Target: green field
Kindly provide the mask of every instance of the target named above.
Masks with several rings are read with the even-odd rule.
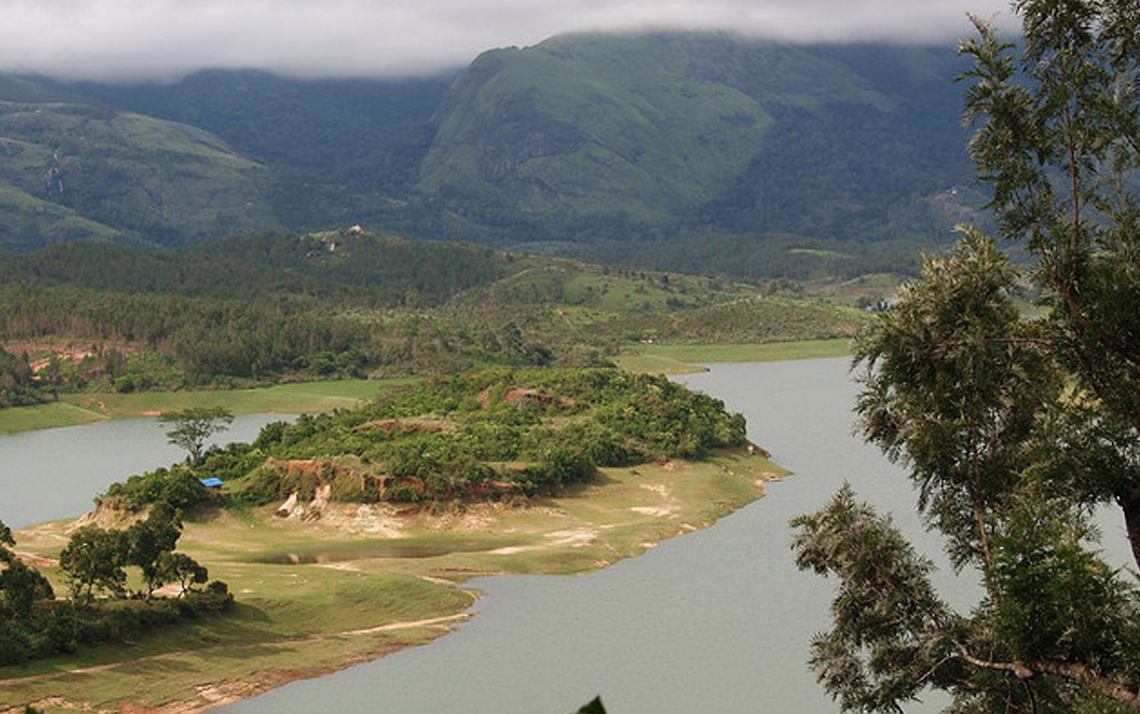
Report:
[[[86,393],[62,394],[58,402],[35,406],[0,409],[0,434],[91,423],[112,418],[154,416],[163,411],[175,411],[191,407],[221,406],[236,414],[276,412],[287,413],[305,413],[330,411],[339,407],[351,407],[378,395],[381,390],[412,383],[413,379],[385,379],[381,380],[349,380],[293,383],[261,388],[233,390],[191,390],[172,392],[153,391],[128,394],[108,393]]]
[[[252,695],[299,678],[316,676],[438,637],[463,615],[476,595],[455,585],[480,575],[512,573],[577,573],[593,570],[641,553],[666,538],[704,527],[763,495],[763,482],[787,473],[767,460],[742,448],[719,451],[703,462],[674,461],[604,469],[594,482],[568,489],[564,495],[516,508],[499,503],[472,503],[440,510],[399,508],[391,504],[330,504],[318,521],[273,517],[273,506],[252,511],[219,511],[188,523],[179,548],[208,567],[212,577],[227,581],[239,604],[233,614],[166,630],[133,643],[82,649],[74,656],[35,661],[23,667],[0,668],[0,711],[31,703],[50,712],[73,710],[128,711],[161,707],[163,711],[193,712]],[[17,532],[17,549],[47,558],[57,558],[71,522],[61,521]],[[377,548],[436,549],[431,557],[389,557],[367,552]],[[268,564],[265,557],[288,554],[324,559],[310,564]],[[67,591],[56,567],[40,566],[61,594]]]
[[[723,362],[762,362],[847,356],[851,354],[851,340],[844,338],[821,340],[809,340],[769,343],[719,343],[684,345],[642,345],[636,354],[623,355],[613,359],[619,366],[630,371],[664,374],[681,374],[702,371],[701,364]]]

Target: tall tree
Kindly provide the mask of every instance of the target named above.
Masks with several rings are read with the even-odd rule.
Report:
[[[222,407],[193,407],[174,412],[164,412],[158,418],[159,423],[171,425],[172,429],[166,433],[168,442],[186,450],[191,463],[196,464],[201,460],[206,440],[212,435],[225,431],[234,419],[233,414]]]
[[[1025,243],[1039,258],[1036,280],[1045,291],[1054,349],[1096,408],[1072,414],[1074,446],[1086,451],[1086,468],[1073,471],[1073,487],[1091,499],[1116,503],[1123,512],[1134,555],[1140,563],[1140,287],[1140,194],[1137,190],[1140,150],[1140,7],[1128,0],[1022,0],[1015,5],[1024,19],[1024,48],[1019,65],[1013,43],[1000,40],[991,28],[977,21],[979,36],[961,48],[976,61],[966,99],[966,117],[978,124],[970,148],[982,178],[994,186],[992,208],[999,218],[1002,236]]]
[[[839,577],[834,627],[814,640],[812,666],[829,692],[849,711],[894,711],[929,685],[950,692],[955,712],[1111,712],[1140,710],[1140,594],[1134,577],[1123,575],[1102,561],[1088,517],[1094,505],[1113,504],[1122,515],[1137,565],[1140,560],[1140,167],[1140,6],[1129,0],[1018,0],[1025,38],[1020,49],[977,21],[978,36],[961,47],[973,60],[965,114],[978,127],[970,146],[982,179],[994,185],[993,202],[1002,235],[1026,245],[1038,258],[1034,276],[1049,316],[1031,323],[1019,319],[1011,297],[1020,278],[991,242],[972,232],[949,257],[928,260],[920,282],[903,290],[900,301],[857,346],[857,359],[867,368],[858,407],[864,436],[910,469],[927,523],[945,538],[952,565],[963,574],[977,573],[986,593],[969,614],[958,614],[941,599],[928,578],[931,568],[889,523],[845,488],[820,512],[797,519],[794,546],[800,567]]]
[[[98,589],[114,595],[122,593],[126,582],[126,574],[123,569],[125,549],[123,532],[103,529],[89,524],[73,532],[68,544],[60,553],[60,567],[71,586],[74,598],[89,604]]]
[[[140,568],[146,588],[146,598],[150,599],[155,589],[176,578],[177,574],[173,573],[164,564],[165,560],[174,550],[180,537],[182,528],[181,513],[165,502],[159,502],[151,510],[146,519],[135,523],[126,530],[124,535],[126,552],[123,564],[136,566]]]

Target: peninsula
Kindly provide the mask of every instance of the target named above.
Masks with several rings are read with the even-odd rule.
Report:
[[[187,514],[178,548],[209,569],[210,578],[225,581],[236,600],[232,612],[131,634],[110,643],[0,669],[0,711],[22,711],[27,704],[50,712],[79,708],[101,711],[195,712],[245,698],[298,678],[316,676],[436,638],[463,619],[478,593],[462,587],[473,576],[519,573],[581,573],[636,555],[669,537],[707,526],[763,494],[763,482],[785,473],[745,439],[743,417],[726,413],[722,403],[665,380],[611,369],[483,370],[433,379],[390,392],[363,407],[268,426],[254,442],[216,451],[195,462],[140,475],[112,487],[82,523],[109,529],[129,527],[166,502]],[[78,523],[69,521],[40,525],[15,534],[15,551],[50,580],[59,598],[69,592],[57,560]],[[212,477],[224,482],[220,492],[201,485]],[[167,597],[177,597],[178,586],[166,586]]]

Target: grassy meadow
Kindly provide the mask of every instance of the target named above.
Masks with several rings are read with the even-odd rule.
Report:
[[[846,338],[759,343],[658,344],[641,345],[635,353],[618,356],[614,361],[622,368],[634,372],[664,374],[680,374],[704,371],[703,364],[722,362],[761,362],[846,356],[851,354],[851,341]]]
[[[114,393],[63,393],[58,401],[41,405],[0,409],[0,434],[91,423],[114,418],[152,416],[164,411],[174,411],[194,407],[221,406],[236,414],[255,413],[310,413],[352,407],[375,397],[383,390],[412,383],[410,377],[374,380],[347,380],[292,383],[252,389],[216,390],[151,391],[126,394]]]
[[[741,448],[721,451],[703,462],[672,461],[626,468],[606,468],[591,482],[518,508],[496,503],[401,510],[390,504],[333,504],[318,521],[273,517],[271,508],[203,513],[188,522],[179,548],[209,567],[211,577],[227,581],[238,602],[234,613],[188,626],[174,627],[139,642],[82,650],[75,656],[37,661],[23,667],[0,668],[0,711],[31,703],[50,712],[76,708],[125,711],[149,710],[191,712],[256,694],[297,678],[316,676],[446,634],[477,596],[460,585],[474,576],[511,573],[581,573],[642,553],[665,538],[701,528],[763,495],[763,482],[787,473],[767,460]],[[40,525],[17,534],[17,550],[50,559],[59,556],[70,521]],[[39,566],[61,593],[67,591],[55,567]],[[400,548],[412,557],[390,557]]]

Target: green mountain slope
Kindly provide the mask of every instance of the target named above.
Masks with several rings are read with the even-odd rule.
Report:
[[[688,56],[671,43],[652,38],[616,40],[612,38],[570,37],[551,40],[529,50],[497,50],[480,56],[456,84],[440,117],[440,129],[423,165],[419,189],[432,194],[451,188],[462,198],[506,201],[530,212],[567,210],[588,215],[625,215],[636,221],[669,221],[678,202],[689,203],[710,198],[723,178],[741,173],[772,122],[771,116],[745,94],[731,87],[687,76]]]
[[[283,78],[261,71],[211,70],[194,73],[173,84],[100,85],[87,83],[66,88],[117,107],[202,128],[218,136],[244,155],[272,169],[272,207],[279,222],[294,229],[313,230],[340,224],[373,223],[389,209],[389,200],[404,197],[415,178],[432,137],[429,121],[452,80],[453,74],[418,79],[396,80],[353,79],[308,81]]]
[[[496,225],[520,238],[549,226],[558,238],[607,237],[681,225],[713,226],[748,232],[790,231],[818,237],[885,238],[890,231],[931,229],[940,219],[935,197],[968,178],[963,132],[958,123],[960,98],[950,82],[956,71],[952,53],[918,48],[882,47],[800,47],[744,40],[730,36],[678,34],[623,37],[584,35],[557,37],[530,48],[496,50],[483,54],[456,81],[437,115],[438,131],[422,166],[419,190],[471,222]],[[866,212],[879,218],[851,228],[848,223]]]
[[[693,272],[712,271],[748,278],[787,276],[800,248],[831,251],[843,242],[898,246],[897,255],[945,238],[954,224],[979,220],[960,118],[961,97],[951,79],[961,70],[951,49],[876,45],[791,46],[723,34],[669,34],[560,36],[530,48],[489,50],[456,76],[413,80],[292,80],[254,71],[204,71],[172,84],[102,85],[0,75],[0,248],[26,250],[81,238],[164,246],[276,228],[307,232],[357,225],[420,239],[482,243],[629,266]],[[821,264],[793,270],[799,276],[828,268]]]
[[[88,103],[57,101],[43,89],[38,102],[34,85],[8,82],[0,85],[0,246],[24,249],[79,239],[95,239],[168,243],[189,241],[276,224],[265,197],[266,168],[235,153],[226,143],[201,129]]]

